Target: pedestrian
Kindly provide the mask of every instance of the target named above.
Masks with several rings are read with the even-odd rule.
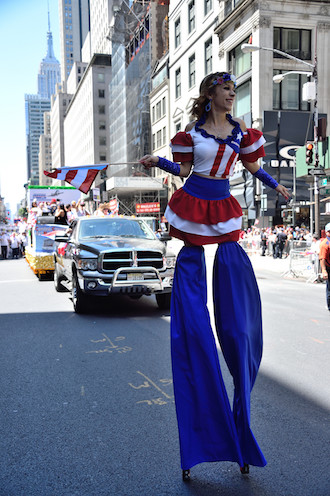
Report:
[[[196,120],[187,125],[185,132],[180,132],[171,140],[175,163],[161,157],[146,155],[139,160],[147,168],[156,166],[175,175],[189,177],[183,187],[175,192],[164,214],[170,225],[170,235],[183,240],[184,245],[177,257],[171,304],[171,345],[173,380],[180,444],[182,476],[185,481],[190,479],[190,468],[198,463],[225,460],[237,462],[243,474],[249,472],[249,465],[264,466],[266,461],[250,428],[250,394],[261,362],[262,347],[261,304],[255,276],[248,256],[238,243],[242,218],[241,207],[229,191],[229,176],[233,174],[238,155],[245,168],[264,183],[288,198],[289,194],[286,188],[280,185],[258,165],[257,160],[264,155],[262,132],[255,129],[246,129],[245,122],[229,115],[235,99],[235,77],[228,73],[218,72],[205,77],[200,86],[200,96],[193,102],[192,115]],[[234,381],[235,388],[233,412],[231,408],[221,374],[218,356],[207,307],[206,271],[203,245],[218,243],[213,272],[213,296],[216,328],[223,354]]]
[[[267,247],[267,233],[265,228],[264,227],[261,231],[260,237],[261,241],[261,256],[265,256],[266,251]]]
[[[320,244],[319,258],[322,272],[322,277],[326,282],[326,297],[327,307],[330,312],[330,222],[325,227],[326,238],[323,239]]]
[[[280,228],[277,233],[275,243],[275,258],[279,258],[282,259],[283,250],[284,250],[287,240],[287,236],[283,228]]]
[[[1,236],[1,255],[3,259],[7,259],[8,257],[9,240],[10,238],[6,231],[3,230]]]
[[[12,252],[12,258],[14,258],[18,259],[19,257],[19,252],[20,244],[15,232],[13,232],[10,238],[10,245]]]

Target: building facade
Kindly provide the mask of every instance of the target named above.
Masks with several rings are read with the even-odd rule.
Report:
[[[52,158],[51,135],[51,119],[50,112],[44,112],[43,116],[44,118],[44,134],[40,135],[39,142],[39,184],[45,186],[52,184],[52,180],[45,175],[43,171],[50,171],[52,168]]]
[[[297,148],[304,145],[307,139],[313,139],[313,104],[302,100],[302,87],[309,80],[307,75],[300,72],[311,71],[305,63],[314,64],[317,50],[318,82],[318,109],[321,115],[328,116],[330,109],[328,83],[330,72],[330,66],[325,47],[330,43],[330,6],[328,1],[313,1],[291,0],[284,2],[277,0],[262,2],[251,0],[240,1],[220,1],[220,11],[215,32],[219,39],[219,58],[222,67],[236,74],[238,84],[234,115],[244,118],[246,123],[263,131],[267,141],[265,149],[266,155],[262,162],[263,167],[275,178],[293,191],[296,214],[295,218],[296,222],[308,225],[309,221],[303,206],[310,198],[309,185],[306,177],[296,180],[294,155]],[[255,198],[247,213],[250,224],[257,217],[262,225],[269,225],[292,221],[292,209],[287,209],[285,202],[275,191],[263,188],[258,182],[254,186]],[[251,53],[242,53],[241,45],[248,42],[268,50],[261,49]],[[286,76],[280,84],[273,82],[273,75],[297,71]],[[277,49],[299,59],[299,61],[289,59],[271,50]]]
[[[27,167],[27,176],[30,180],[31,184],[35,185],[39,184],[39,138],[44,132],[44,113],[50,111],[50,100],[47,98],[43,98],[36,95],[30,95],[26,94],[25,97],[26,132]]]
[[[90,19],[89,0],[59,0],[59,16],[61,63],[61,81],[66,81],[70,74],[74,62],[82,61],[82,50],[86,37],[90,30]]]
[[[90,63],[85,70],[81,80],[66,110],[64,122],[64,146],[65,166],[69,166],[98,164],[104,162],[109,162],[109,139],[107,131],[109,127],[109,119],[107,110],[109,105],[109,85],[111,73],[111,60],[109,55],[94,55]]]

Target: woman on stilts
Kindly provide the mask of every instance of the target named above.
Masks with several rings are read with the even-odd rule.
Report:
[[[192,115],[196,120],[187,125],[185,132],[180,132],[170,141],[175,162],[156,156],[146,155],[139,161],[148,168],[156,166],[175,175],[188,178],[183,187],[174,193],[165,212],[171,235],[185,241],[177,259],[171,305],[171,345],[173,380],[180,444],[182,475],[185,481],[190,480],[190,468],[199,463],[226,460],[238,463],[242,474],[249,473],[249,465],[266,466],[266,461],[250,428],[250,394],[256,378],[262,355],[262,329],[260,295],[250,260],[238,243],[241,226],[242,210],[235,198],[230,195],[229,180],[238,157],[249,172],[288,199],[290,192],[259,167],[257,160],[265,155],[263,147],[264,139],[261,132],[255,129],[247,129],[243,120],[234,118],[229,114],[234,103],[236,82],[233,75],[222,71],[205,76],[200,86],[200,94],[192,106]],[[206,271],[203,245],[218,243],[213,270],[213,293],[216,329],[223,355],[234,381],[234,400],[231,408],[223,381],[218,356],[207,307]]]

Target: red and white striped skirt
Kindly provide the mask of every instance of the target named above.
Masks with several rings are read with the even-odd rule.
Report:
[[[231,241],[238,241],[241,228],[242,211],[238,202],[230,193],[229,180],[217,180],[192,174],[187,180],[184,186],[174,193],[165,211],[165,216],[170,225],[170,235],[182,240],[187,244],[200,246],[201,245],[226,242]]]

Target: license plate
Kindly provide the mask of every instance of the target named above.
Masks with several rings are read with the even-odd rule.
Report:
[[[141,273],[135,272],[137,273],[128,273],[127,276],[127,280],[130,281],[139,281],[144,280],[144,275]]]

